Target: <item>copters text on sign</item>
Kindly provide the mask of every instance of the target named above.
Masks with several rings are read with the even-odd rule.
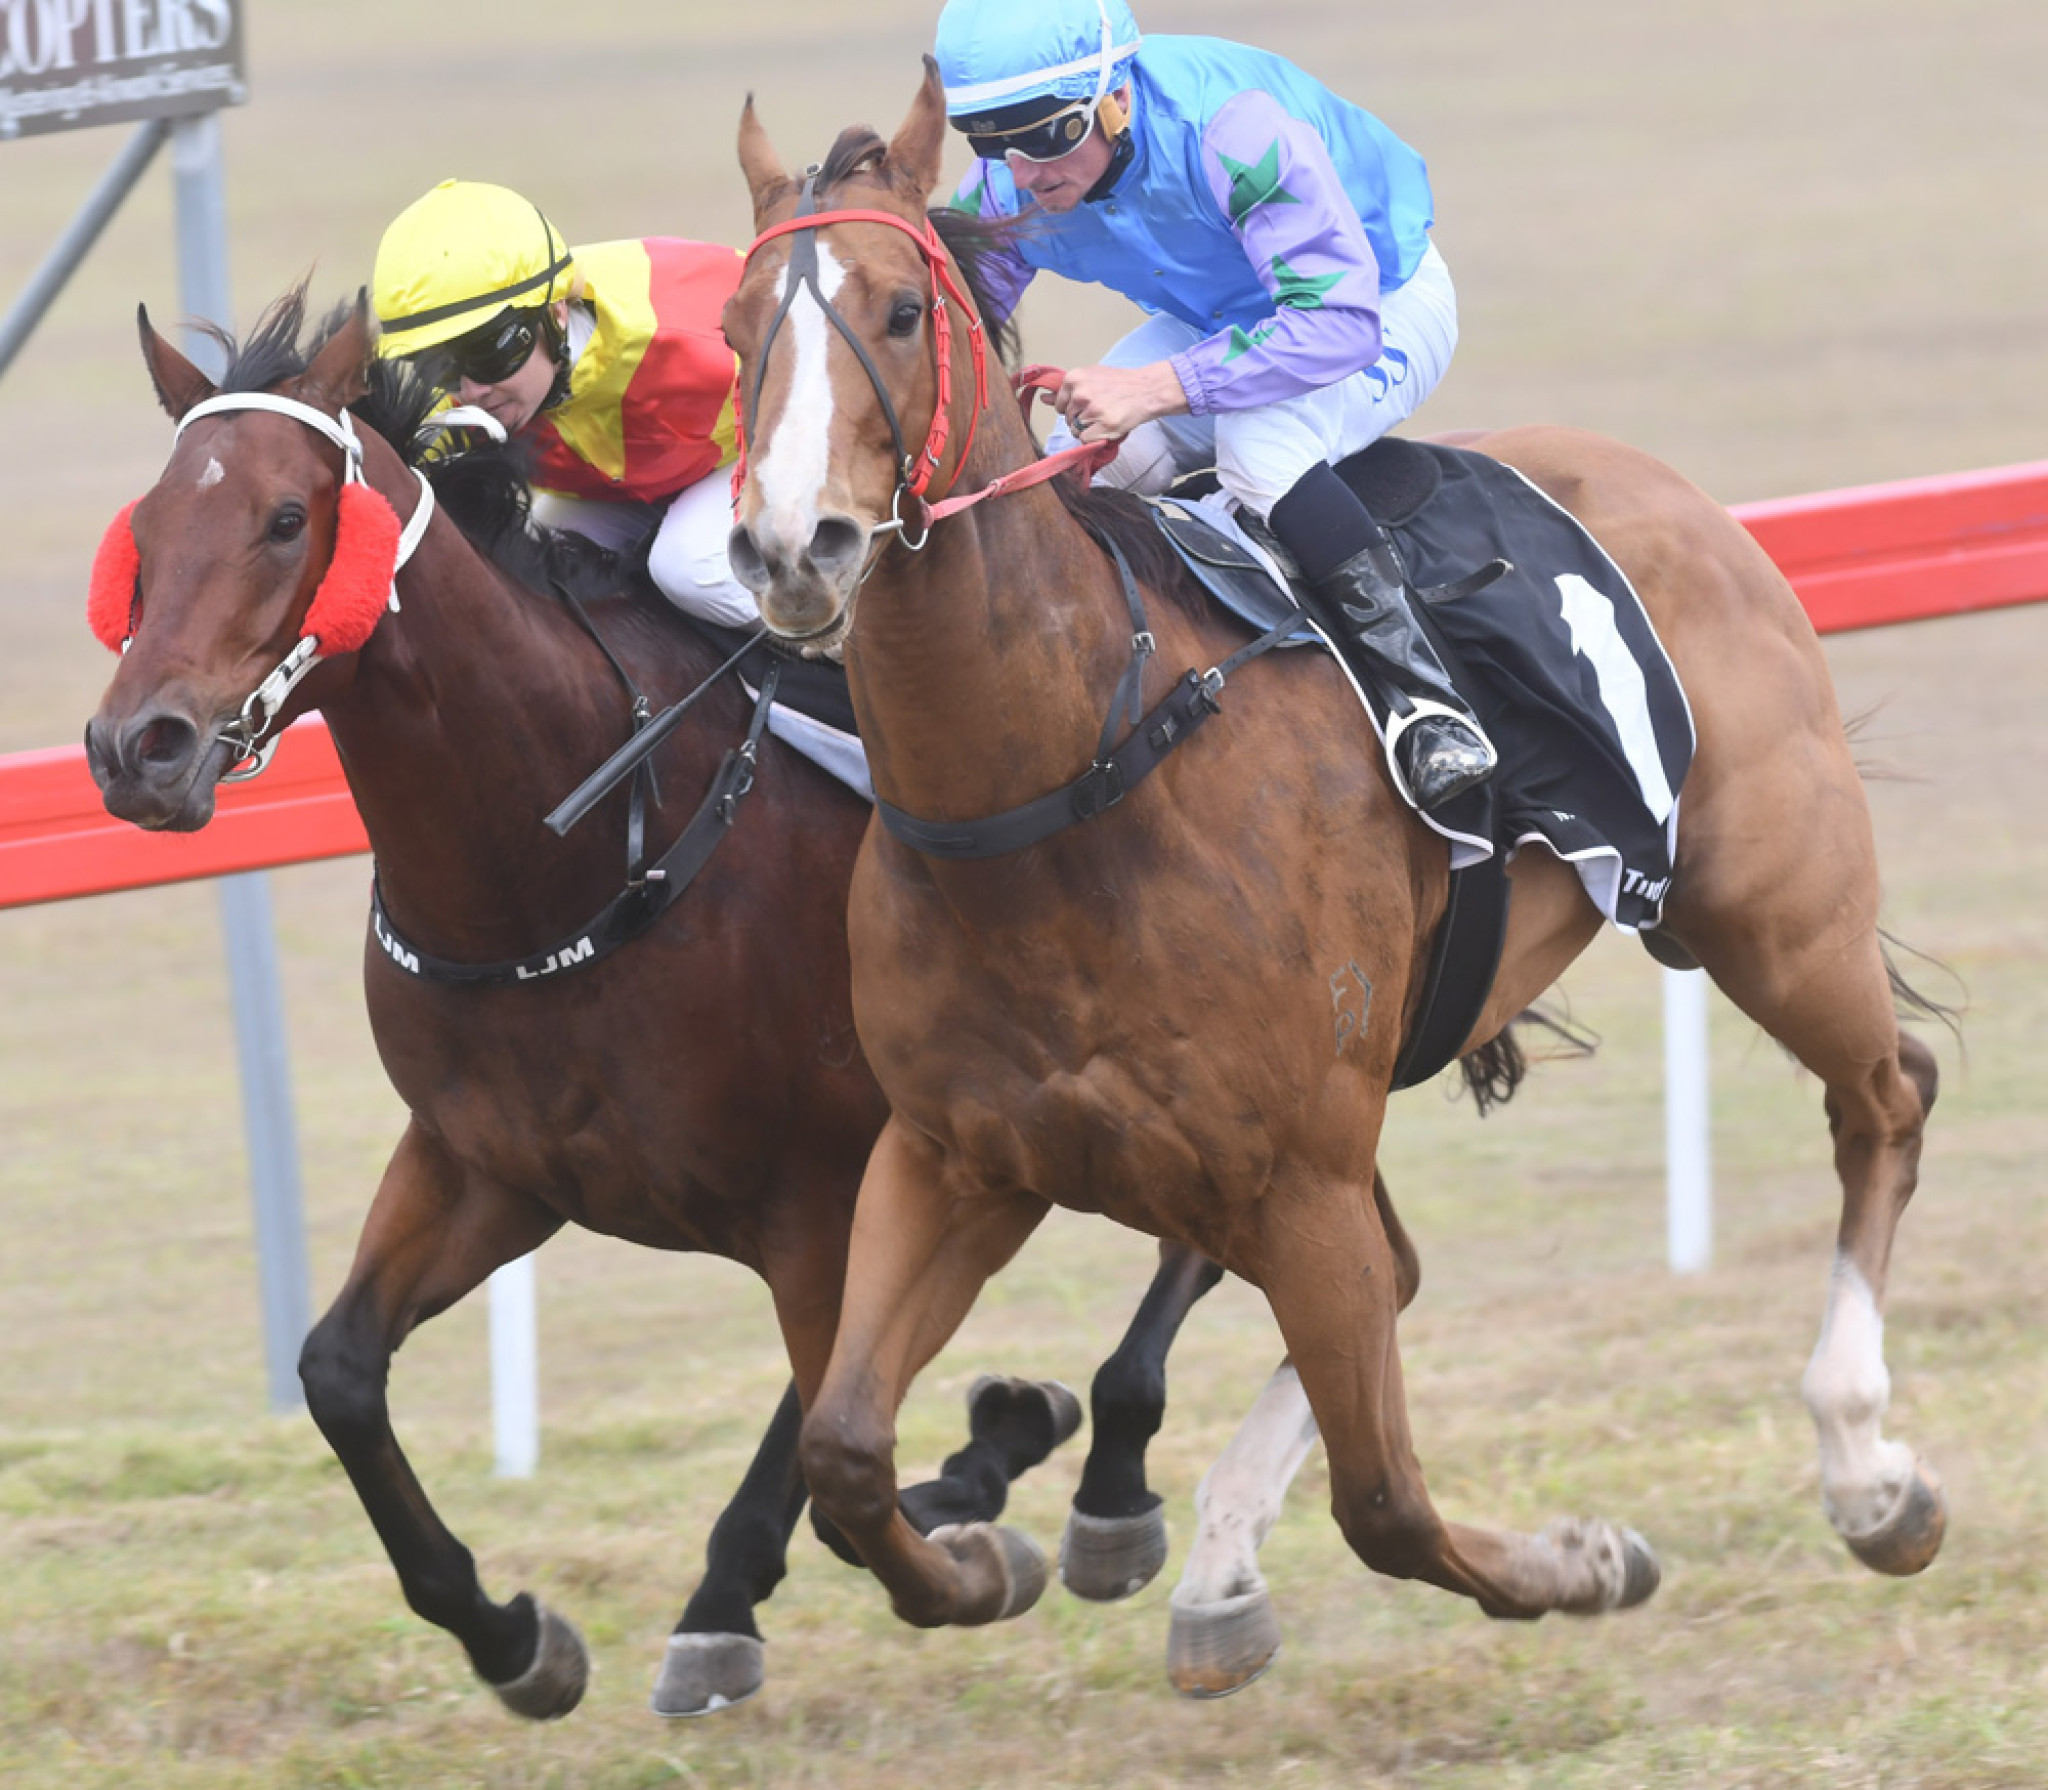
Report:
[[[241,0],[0,0],[0,139],[140,118],[194,114],[245,101]]]

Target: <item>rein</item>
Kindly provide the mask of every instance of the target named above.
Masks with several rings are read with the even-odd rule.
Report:
[[[1070,470],[1091,473],[1116,458],[1117,441],[1081,444],[1002,474],[980,489],[930,502],[924,495],[951,431],[951,329],[945,301],[949,294],[968,316],[975,374],[975,406],[958,465],[964,470],[988,396],[983,329],[971,301],[956,284],[942,239],[928,219],[923,229],[888,211],[858,209],[815,211],[818,165],[807,168],[795,215],[758,233],[746,258],[777,237],[794,236],[784,294],[759,351],[749,410],[757,410],[769,352],[799,290],[807,290],[858,357],[889,426],[899,477],[890,519],[870,532],[895,535],[910,552],[923,549],[935,523],[983,502],[1042,483]],[[891,835],[927,856],[954,859],[984,858],[1022,850],[1114,806],[1221,707],[1218,698],[1230,674],[1293,634],[1301,619],[1294,615],[1204,674],[1190,668],[1152,711],[1141,716],[1143,667],[1155,651],[1137,582],[1121,549],[1106,538],[1132,625],[1131,651],[1109,707],[1089,769],[1069,784],[1016,808],[970,822],[932,822],[876,798],[877,811]],[[816,230],[835,223],[878,223],[910,236],[929,269],[938,393],[931,429],[921,455],[907,455],[895,406],[867,349],[817,284]],[[1034,396],[1056,392],[1063,378],[1057,369],[1031,365],[1012,382],[1027,416]],[[744,417],[740,418],[741,458],[734,475],[735,501],[745,482]],[[913,541],[901,512],[906,495],[915,505],[919,531]],[[1115,742],[1120,716],[1131,730],[1120,746]],[[879,554],[861,574],[863,582],[879,561]]]

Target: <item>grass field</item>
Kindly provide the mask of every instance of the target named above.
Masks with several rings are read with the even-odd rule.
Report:
[[[1169,1580],[1107,1610],[1063,1597],[998,1630],[919,1635],[806,1536],[765,1620],[770,1684],[755,1703],[695,1725],[658,1724],[644,1697],[703,1543],[786,1377],[762,1290],[733,1267],[564,1236],[540,1258],[545,1458],[529,1483],[492,1479],[481,1303],[417,1336],[393,1373],[400,1434],[496,1596],[527,1585],[584,1627],[597,1673],[583,1709],[545,1730],[506,1717],[449,1640],[410,1615],[351,1492],[307,1420],[267,1416],[231,1036],[213,890],[196,884],[0,916],[0,1785],[46,1787],[893,1785],[1991,1786],[2048,1784],[2048,1223],[2039,1185],[2048,1127],[2034,1077],[2048,1017],[2047,829],[2039,816],[2048,612],[2017,611],[1830,642],[1846,711],[1863,711],[1892,930],[1948,967],[1911,966],[1929,993],[1969,1002],[1962,1043],[1935,1035],[1945,1085],[1890,1293],[1891,1431],[1922,1448],[1949,1486],[1949,1544],[1920,1581],[1871,1578],[1827,1530],[1797,1379],[1819,1321],[1836,1208],[1818,1089],[1724,1006],[1714,1009],[1716,1266],[1681,1282],[1663,1272],[1657,981],[1638,950],[1603,939],[1564,985],[1601,1054],[1549,1067],[1485,1124],[1428,1088],[1395,1107],[1385,1162],[1425,1268],[1403,1335],[1416,1437],[1442,1509],[1524,1527],[1582,1509],[1632,1522],[1660,1549],[1665,1584],[1646,1609],[1607,1622],[1496,1626],[1441,1593],[1372,1579],[1341,1546],[1313,1458],[1264,1557],[1288,1641],[1267,1679],[1220,1705],[1178,1702],[1161,1677]],[[1729,501],[2039,458],[2048,410],[2048,336],[2040,311],[2048,10],[2026,0],[1732,0],[1706,5],[1330,3],[1156,0],[1146,26],[1254,37],[1373,106],[1429,154],[1465,335],[1429,426],[1571,420],[1644,444]],[[915,85],[928,0],[769,0],[749,8],[631,0],[569,14],[522,0],[255,0],[251,105],[225,121],[238,320],[311,268],[323,302],[360,284],[387,216],[449,172],[521,186],[576,239],[659,231],[740,240],[748,226],[730,131],[749,88],[790,161],[810,159],[854,118],[892,127]],[[176,316],[168,177],[156,171],[0,388],[0,752],[76,739],[110,667],[81,624],[86,567],[106,520],[156,476],[168,439],[133,347],[133,305]],[[355,860],[275,875],[316,1301],[332,1296],[401,1116],[372,1054],[358,988],[367,865]],[[953,1443],[966,1385],[985,1366],[1086,1380],[1150,1272],[1145,1240],[1063,1215],[1048,1223],[910,1398],[904,1461],[929,1465]],[[1227,1287],[1188,1326],[1152,1474],[1184,1539],[1195,1486],[1279,1352],[1258,1296]],[[0,285],[25,279],[119,143],[120,128],[0,146]],[[1126,324],[1115,300],[1046,290],[1023,313],[1033,358],[1076,360]],[[1015,1518],[1050,1546],[1079,1467],[1062,1456],[1018,1488]]]

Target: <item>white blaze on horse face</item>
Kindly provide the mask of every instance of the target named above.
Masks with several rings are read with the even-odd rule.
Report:
[[[773,349],[788,356],[784,403],[764,451],[756,458],[754,478],[761,505],[750,526],[765,546],[772,542],[792,555],[800,554],[817,532],[822,489],[830,470],[830,439],[834,410],[828,351],[834,330],[811,288],[803,287],[789,307]],[[816,242],[817,289],[829,304],[837,292],[846,272],[824,242]],[[783,292],[786,296],[791,273],[785,268]]]
[[[205,490],[219,484],[225,477],[224,469],[218,459],[210,457],[197,482],[197,489]]]
[[[1883,1320],[1870,1286],[1853,1263],[1838,1254],[1820,1337],[1802,1381],[1802,1391],[1818,1433],[1824,1503],[1833,1526],[1846,1537],[1864,1536],[1877,1531],[1895,1513],[1914,1480],[1912,1449],[1881,1436],[1881,1420],[1888,1405],[1890,1384],[1883,1357]]]

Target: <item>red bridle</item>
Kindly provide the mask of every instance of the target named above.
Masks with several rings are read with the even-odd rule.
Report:
[[[800,284],[811,283],[816,301],[861,362],[885,414],[898,455],[898,493],[892,511],[899,518],[904,495],[914,500],[919,521],[919,538],[910,541],[907,526],[893,520],[883,527],[903,527],[906,546],[921,547],[934,522],[985,500],[1042,482],[1072,468],[1092,472],[1116,457],[1116,441],[1080,445],[1006,473],[978,491],[929,503],[924,495],[943,458],[951,430],[952,356],[951,299],[967,320],[974,373],[974,404],[958,463],[963,470],[972,451],[980,417],[988,403],[986,344],[982,323],[970,298],[955,276],[951,258],[935,226],[928,219],[922,228],[886,210],[856,209],[811,213],[812,181],[807,178],[797,214],[760,232],[747,250],[747,261],[769,241],[839,223],[882,224],[909,236],[927,264],[938,395],[927,440],[919,454],[906,453],[892,399],[864,344],[815,285],[815,257],[792,257],[792,273],[782,303],[759,350],[753,397],[758,400],[767,354]],[[1056,392],[1062,376],[1053,369],[1033,366],[1020,373],[1012,383],[1027,413],[1034,392]],[[734,474],[735,503],[746,478],[744,406],[735,406],[740,455]]]

